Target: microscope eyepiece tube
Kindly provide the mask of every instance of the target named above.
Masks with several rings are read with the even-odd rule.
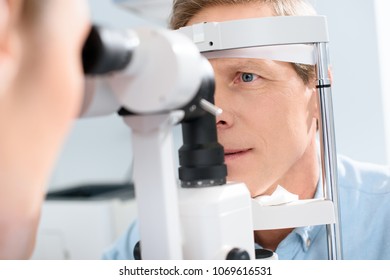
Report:
[[[210,104],[214,104],[214,94],[215,88],[214,73],[212,68],[208,61],[204,58],[202,70],[203,78],[197,94],[193,100],[184,108],[185,116],[181,124],[182,126],[183,145],[179,150],[179,160],[180,164],[179,173],[179,177],[182,187],[192,188],[197,187],[207,187],[226,184],[227,168],[224,162],[224,147],[217,142],[216,116],[203,109],[201,102],[205,100]]]
[[[138,44],[138,40],[135,34],[117,30],[105,28],[93,25],[84,45],[82,53],[82,58],[84,73],[92,75],[105,74],[110,72],[123,70],[128,66],[131,61],[133,52]]]

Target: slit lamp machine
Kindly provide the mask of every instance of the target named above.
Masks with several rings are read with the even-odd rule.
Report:
[[[201,23],[174,31],[158,28],[142,28],[130,30],[115,30],[94,26],[85,44],[83,52],[83,64],[87,82],[83,117],[118,113],[132,130],[134,179],[140,234],[140,242],[135,250],[136,258],[149,259],[255,259],[260,257],[255,251],[253,231],[297,227],[323,224],[327,227],[329,259],[342,259],[337,183],[337,169],[331,87],[328,71],[328,35],[326,18],[322,16],[288,16],[258,18],[232,21]],[[322,173],[321,180],[325,196],[321,199],[301,200],[277,206],[261,206],[252,199],[244,183],[226,181],[227,169],[224,163],[224,149],[218,142],[215,116],[222,111],[214,105],[214,81],[213,70],[206,58],[233,57],[269,59],[302,64],[316,65],[318,94],[321,116],[319,128]],[[175,167],[172,128],[181,123],[183,144],[179,151],[179,171]]]

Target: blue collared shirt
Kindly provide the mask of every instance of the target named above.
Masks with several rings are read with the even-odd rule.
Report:
[[[343,254],[343,259],[390,259],[390,167],[354,161],[344,156],[338,156],[338,182]],[[328,259],[326,225],[295,228],[280,244],[276,250],[279,259]],[[103,255],[103,259],[133,259],[133,248],[139,240],[138,225],[135,221],[115,244]],[[322,189],[319,185],[315,197],[322,197]]]

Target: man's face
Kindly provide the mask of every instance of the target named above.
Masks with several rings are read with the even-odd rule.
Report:
[[[317,106],[315,88],[305,85],[290,63],[258,59],[228,58],[210,59],[214,69],[216,81],[215,104],[223,109],[223,114],[217,118],[218,137],[219,141],[225,148],[225,159],[228,169],[228,180],[246,182],[252,196],[272,193],[276,183],[286,176],[293,169],[315,137],[316,129]],[[190,23],[209,21],[219,21],[242,18],[273,16],[272,12],[268,7],[257,4],[239,5],[206,8],[196,15]]]
[[[315,133],[315,93],[305,85],[296,73],[291,64],[266,60],[252,59],[231,59],[214,59],[210,61],[214,68],[216,79],[216,93],[215,97],[216,105],[221,107],[225,111],[217,120],[218,135],[219,141],[225,148],[225,159],[228,169],[228,180],[242,181],[247,184],[253,196],[266,192],[268,188],[285,175],[302,156]]]

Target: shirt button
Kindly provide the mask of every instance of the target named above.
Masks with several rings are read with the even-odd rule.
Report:
[[[306,246],[307,248],[310,247],[311,243],[311,239],[309,237],[306,241]]]

